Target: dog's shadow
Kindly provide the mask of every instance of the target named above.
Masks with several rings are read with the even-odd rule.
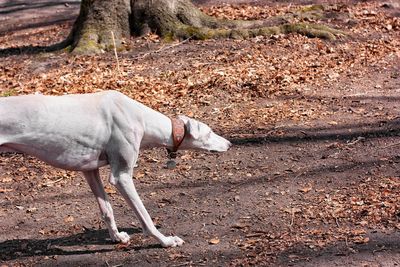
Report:
[[[8,240],[0,243],[0,260],[5,261],[17,259],[26,257],[39,256],[70,255],[101,253],[119,250],[137,250],[157,248],[163,248],[158,244],[154,244],[142,246],[135,244],[124,246],[119,246],[109,239],[109,235],[107,230],[98,230],[86,229],[84,232],[70,236],[51,239],[18,239]],[[141,233],[142,231],[136,228],[119,229],[131,235],[137,233]]]

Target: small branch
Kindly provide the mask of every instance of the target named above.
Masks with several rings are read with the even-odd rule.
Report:
[[[112,265],[109,264],[107,260],[106,259],[105,263],[107,267],[119,267],[124,266],[122,264]]]
[[[114,52],[116,58],[117,64],[117,68],[119,74],[120,72],[120,68],[119,61],[117,53],[115,39],[113,31],[111,31],[112,39],[113,40]]]
[[[57,183],[63,180],[65,178],[63,177],[61,178],[60,178],[54,181],[50,181],[44,184],[44,186],[49,186]]]
[[[348,147],[349,146],[359,143],[357,142],[365,141],[366,138],[361,136],[357,137],[357,139],[351,142],[347,143]]]
[[[176,265],[172,265],[172,267],[177,267],[186,266],[190,266],[191,264],[190,263],[192,262],[189,261],[187,262],[181,263]]]
[[[394,147],[399,146],[400,146],[400,142],[396,143],[395,143],[388,145],[380,147],[380,149],[385,149]]]
[[[294,223],[295,213],[292,209],[291,216],[292,214],[291,219],[291,221],[289,226],[291,226],[289,227],[293,226]]]
[[[337,217],[332,213],[331,216],[332,214],[332,216],[335,220],[335,222],[338,228],[340,228],[340,225]]]
[[[162,52],[162,51],[170,49],[185,43],[189,41],[194,36],[190,36],[190,37],[178,43],[177,43],[167,46],[162,47],[159,49],[158,50],[145,53],[142,55],[132,58],[133,59],[140,59],[144,58],[149,55],[152,54],[154,54]]]

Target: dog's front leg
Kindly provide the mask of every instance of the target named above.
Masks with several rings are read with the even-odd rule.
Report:
[[[151,218],[143,204],[137,192],[131,177],[130,173],[119,173],[118,177],[114,177],[116,182],[116,186],[130,206],[138,217],[142,225],[144,232],[149,234],[156,238],[160,242],[163,247],[170,247],[181,246],[184,242],[182,239],[176,236],[166,236],[159,232],[155,226]]]
[[[83,173],[92,191],[95,196],[99,206],[101,213],[103,219],[108,229],[110,236],[112,240],[117,242],[128,243],[130,239],[129,235],[124,232],[119,232],[115,222],[112,208],[105,191],[99,174],[99,170],[98,169],[84,172]]]
[[[157,230],[151,218],[143,204],[137,192],[132,179],[133,169],[137,160],[139,153],[140,144],[143,136],[142,132],[138,131],[124,130],[122,128],[121,132],[115,131],[108,147],[107,148],[107,155],[111,170],[110,179],[110,183],[115,185],[128,204],[133,210],[141,223],[144,234],[149,234],[156,238],[164,247],[171,247],[180,246],[185,242],[177,236],[165,236]],[[130,129],[127,125],[126,129]]]

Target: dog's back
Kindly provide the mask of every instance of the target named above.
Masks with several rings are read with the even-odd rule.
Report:
[[[69,169],[80,169],[87,164],[90,168],[92,163],[102,152],[110,134],[110,127],[105,122],[110,121],[106,118],[111,116],[106,103],[101,102],[110,100],[106,92],[83,95],[52,96],[38,95],[31,95],[0,98],[0,152],[9,151],[23,152],[37,157],[54,166]]]

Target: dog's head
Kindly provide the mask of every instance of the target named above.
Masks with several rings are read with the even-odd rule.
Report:
[[[210,127],[203,123],[194,119],[190,118],[186,116],[181,115],[177,117],[185,123],[185,125],[187,132],[185,137],[180,147],[183,149],[187,149],[202,150],[216,152],[223,152],[228,150],[232,145],[229,141],[222,137],[214,133]]]

